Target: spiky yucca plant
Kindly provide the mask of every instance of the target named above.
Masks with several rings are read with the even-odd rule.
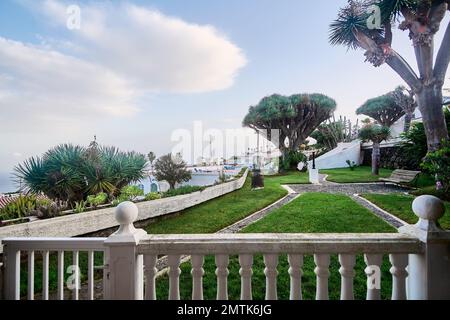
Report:
[[[96,145],[86,148],[69,144],[62,144],[48,151],[41,157],[33,157],[16,166],[15,171],[16,181],[22,181],[22,191],[29,193],[43,193],[52,200],[66,202],[70,205],[86,200],[88,195],[106,192],[111,198],[123,187],[132,182],[136,182],[144,177],[146,164],[145,156],[134,152],[122,152],[114,147],[103,147]]]

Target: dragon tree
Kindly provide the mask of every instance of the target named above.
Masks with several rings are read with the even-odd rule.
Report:
[[[450,8],[450,0],[349,0],[348,5],[340,10],[338,17],[330,26],[330,43],[334,45],[344,45],[352,49],[362,48],[365,52],[366,60],[376,67],[386,64],[391,68],[408,84],[415,96],[422,115],[427,138],[428,149],[431,151],[439,149],[441,142],[449,138],[442,107],[442,89],[450,60],[450,25],[447,25],[440,47],[435,55],[434,37],[441,27],[442,22]],[[393,39],[393,29],[397,21],[399,29],[403,31],[408,31],[413,46],[419,73],[416,73],[409,63],[392,47]]]
[[[297,94],[289,96],[284,96],[276,94],[264,98],[255,106],[251,106],[243,121],[243,126],[248,127],[260,132],[271,140],[271,130],[279,130],[279,149],[283,156],[290,151],[297,151],[301,145],[321,123],[331,117],[336,108],[336,102],[331,98],[322,94]]]

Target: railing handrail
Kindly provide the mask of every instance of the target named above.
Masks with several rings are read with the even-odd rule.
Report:
[[[66,250],[70,251],[77,250],[81,251],[86,250],[96,250],[101,251],[105,250],[104,242],[107,238],[103,237],[93,238],[55,238],[37,237],[23,238],[9,237],[1,240],[1,244],[7,246],[12,249],[21,251],[26,250],[35,250],[37,251],[42,250],[51,251]]]
[[[319,253],[340,254],[349,253],[353,254],[362,253],[423,253],[424,249],[423,243],[416,238],[404,234],[386,233],[326,233],[276,234],[189,234],[149,235],[140,241],[136,248],[138,254],[242,254],[273,253],[288,254],[292,253],[303,254],[315,254]]]

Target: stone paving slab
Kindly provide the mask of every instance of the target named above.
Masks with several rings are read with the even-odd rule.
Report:
[[[409,189],[395,185],[391,184],[377,183],[358,183],[352,184],[320,184],[290,185],[288,186],[297,193],[315,192],[330,193],[340,193],[350,195],[356,194],[373,193],[406,193]]]

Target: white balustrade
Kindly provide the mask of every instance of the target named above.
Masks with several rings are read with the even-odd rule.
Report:
[[[49,252],[50,251],[46,250],[42,252],[42,275],[43,273],[42,282],[42,299],[44,300],[48,300],[49,298]]]
[[[94,259],[95,255],[94,251],[90,250],[89,252],[88,250],[88,267],[87,265],[88,271],[88,286],[87,299],[90,300],[94,300]]]
[[[28,294],[27,296],[28,300],[34,300],[34,251],[30,250],[29,252],[28,250]]]
[[[356,256],[363,254],[366,267],[364,271],[367,277],[367,300],[380,300],[381,268],[383,255],[389,255],[392,278],[392,299],[437,299],[450,298],[450,278],[447,273],[450,269],[449,254],[450,233],[440,229],[437,221],[444,213],[442,202],[431,196],[421,196],[414,201],[413,210],[420,219],[416,225],[400,228],[400,233],[377,234],[225,234],[149,235],[143,230],[135,229],[133,224],[138,214],[136,205],[126,201],[116,208],[116,218],[120,225],[119,230],[108,238],[45,239],[41,238],[12,238],[3,240],[6,286],[5,294],[7,299],[20,299],[20,280],[21,252],[28,253],[28,299],[34,299],[33,277],[35,252],[42,252],[43,276],[43,299],[49,299],[49,253],[58,252],[57,268],[58,272],[57,299],[64,299],[64,251],[72,252],[74,264],[78,265],[79,253],[85,251],[88,255],[88,299],[94,299],[94,259],[96,251],[103,251],[104,258],[104,299],[144,299],[144,277],[145,279],[145,299],[156,299],[156,281],[158,257],[166,255],[169,283],[169,299],[180,299],[180,270],[181,257],[190,256],[192,269],[192,299],[203,299],[204,256],[215,255],[218,299],[228,299],[229,256],[239,256],[241,284],[241,299],[252,300],[252,289],[253,259],[255,255],[263,254],[265,266],[264,272],[266,279],[266,299],[277,299],[278,257],[283,254],[288,255],[290,282],[290,300],[302,299],[302,269],[304,256],[314,256],[316,280],[316,300],[324,300],[329,298],[330,259],[337,256],[340,264],[341,286],[340,298],[344,300],[354,298],[353,288]],[[73,294],[78,299],[78,286]]]
[[[329,300],[328,283],[328,279],[330,275],[329,269],[330,261],[330,254],[314,254],[314,260],[316,267],[314,271],[316,275],[316,300]]]
[[[406,300],[406,278],[408,274],[406,270],[405,270],[408,264],[408,255],[404,254],[390,254],[389,259],[392,265],[390,269],[392,276],[393,283],[392,292],[392,300]]]
[[[72,298],[74,300],[79,300],[79,284],[80,280],[79,263],[79,252],[77,251],[73,251],[72,265],[73,279]]]
[[[179,277],[181,273],[181,269],[179,268],[181,257],[181,255],[169,255],[167,261],[168,261],[169,271],[169,300],[180,300],[179,283]]]
[[[266,277],[266,291],[265,300],[277,300],[278,296],[277,295],[277,277],[278,273],[277,269],[278,261],[278,254],[264,254],[264,260],[265,266],[264,273]]]
[[[290,300],[302,300],[301,278],[303,274],[302,268],[303,264],[303,256],[296,254],[288,254],[288,262],[290,266],[288,270],[290,277]]]
[[[228,267],[229,261],[229,255],[217,254],[215,257],[216,268],[216,272],[215,273],[217,277],[217,300],[228,300],[228,287],[227,280],[229,273]]]
[[[367,291],[366,300],[381,300],[381,267],[383,255],[379,254],[364,254],[364,260],[366,264],[365,273],[367,277]]]
[[[58,250],[57,267],[58,276],[57,291],[57,299],[60,300],[64,300],[64,251],[62,250]]]
[[[193,280],[192,300],[203,300],[203,277],[204,273],[205,273],[203,268],[204,260],[204,256],[202,255],[194,255],[191,257],[192,267],[191,273]]]
[[[27,292],[26,299],[33,300],[35,293],[35,270],[38,257],[41,261],[42,269],[42,299],[46,300],[50,299],[51,293],[49,289],[50,273],[50,256],[57,253],[57,260],[55,266],[57,271],[56,282],[56,291],[54,295],[57,300],[64,300],[64,289],[66,284],[64,281],[64,251],[72,252],[74,257],[76,252],[88,252],[88,258],[90,251],[94,251],[105,252],[104,242],[107,238],[10,238],[2,241],[5,246],[6,278],[5,299],[20,300],[20,287],[21,253],[27,253],[27,262],[25,267],[27,275]]]
[[[353,285],[353,279],[355,275],[354,267],[356,262],[356,257],[352,254],[339,254],[339,262],[341,266],[339,272],[341,275],[341,294],[340,296],[341,300],[354,300]]]
[[[157,271],[159,270],[156,268],[157,256],[155,255],[145,255],[144,260],[144,264],[145,284],[146,282],[145,289],[145,299],[148,300],[156,300],[156,280],[155,282]]]
[[[249,254],[243,254],[239,255],[239,262],[241,269],[240,267],[239,273],[241,277],[241,300],[252,300],[252,283],[251,283],[253,271],[252,272],[253,259],[253,255]]]

